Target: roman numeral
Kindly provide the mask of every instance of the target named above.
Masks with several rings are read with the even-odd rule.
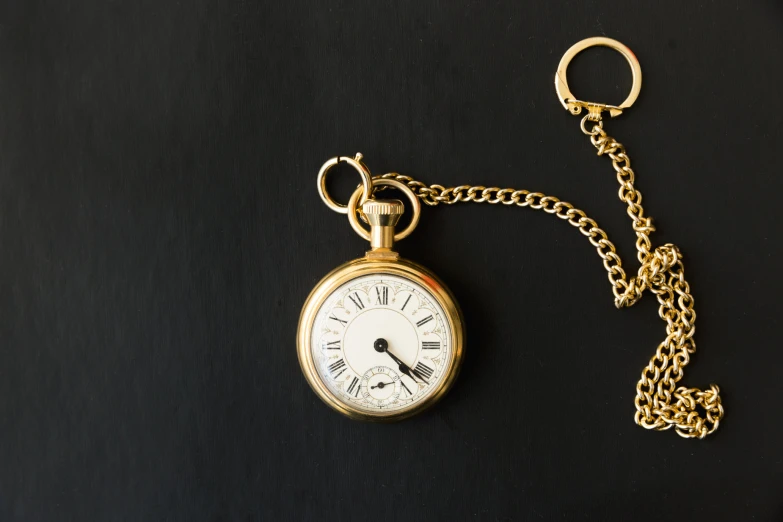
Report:
[[[404,310],[411,298],[411,294],[410,296],[409,294],[403,305],[401,309],[401,311],[405,311]]]
[[[422,343],[422,349],[436,349],[434,350],[440,349],[440,341],[425,341],[423,342]]]
[[[323,343],[323,348],[326,349],[334,349],[339,350],[340,348],[340,340],[334,340],[336,341],[327,342]]]
[[[329,319],[336,321],[343,324],[343,325],[347,325],[347,321],[338,318],[333,315],[328,317],[330,318]]]
[[[353,378],[347,389],[348,394],[358,398],[359,393],[360,391],[360,387],[358,386],[359,380],[357,377],[353,377]]]
[[[421,362],[419,362],[414,369],[414,371],[422,375],[425,379],[429,379],[433,374],[434,370]]]
[[[407,392],[407,396],[412,396],[413,394],[411,391],[405,384],[401,378],[400,382],[402,386],[403,389]]]
[[[328,370],[334,380],[341,375],[346,369],[346,365],[343,359],[339,359],[339,360],[335,362],[328,366]]]
[[[388,303],[388,287],[375,287],[378,299],[378,304],[386,306]]]
[[[429,322],[433,320],[433,316],[431,315],[417,322],[417,326],[420,327]]]
[[[354,292],[354,294],[348,296],[351,300],[356,306],[358,311],[362,310],[365,306],[357,292]]]

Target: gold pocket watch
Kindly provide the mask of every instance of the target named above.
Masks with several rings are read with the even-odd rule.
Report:
[[[702,439],[717,430],[724,413],[717,384],[703,390],[679,385],[695,348],[694,300],[684,274],[681,252],[674,244],[653,246],[650,236],[655,230],[651,217],[646,216],[626,149],[603,129],[603,115],[618,116],[635,102],[641,88],[641,69],[633,52],[618,41],[598,36],[578,42],[563,55],[555,76],[555,88],[562,106],[575,116],[585,112],[580,125],[599,155],[609,157],[620,188],[619,199],[625,204],[635,232],[639,269],[635,276],[627,276],[615,247],[595,221],[570,203],[542,193],[510,188],[461,185],[454,187],[429,185],[395,172],[373,177],[360,156],[330,158],[318,173],[318,193],[330,209],[347,215],[352,228],[371,243],[365,256],[336,268],[318,283],[304,304],[297,335],[298,359],[308,383],[326,404],[349,417],[367,420],[398,420],[424,410],[444,395],[455,381],[464,353],[464,322],[454,297],[434,274],[418,264],[399,258],[392,244],[408,236],[418,224],[422,200],[427,206],[472,202],[531,208],[552,214],[578,229],[595,248],[607,273],[617,309],[634,305],[648,289],[659,300],[659,315],[666,324],[666,335],[645,367],[636,386],[634,421],[642,427],[659,431],[672,429],[681,437]],[[632,69],[633,85],[627,99],[617,106],[579,100],[572,95],[566,79],[567,66],[575,55],[591,46],[607,46],[623,54]],[[359,172],[362,182],[345,206],[335,202],[326,191],[325,176],[337,163],[346,162]],[[401,200],[376,199],[377,193],[387,187],[399,188],[407,197],[412,218],[406,229],[396,233],[395,227],[406,206]],[[360,222],[369,223],[369,232]]]
[[[392,248],[394,241],[407,237],[418,224],[421,208],[418,197],[406,184],[392,179],[373,179],[358,153],[355,158],[333,158],[322,167],[318,179],[319,192],[329,207],[341,213],[347,213],[350,223],[359,235],[370,241],[370,249],[365,256],[338,267],[321,280],[307,299],[301,315],[297,340],[300,365],[310,386],[325,403],[349,417],[368,420],[399,420],[429,407],[446,393],[456,378],[463,356],[464,330],[462,316],[453,295],[433,273],[416,263],[402,259]],[[324,188],[327,171],[341,161],[347,162],[360,173],[363,183],[354,193],[346,207],[333,202]],[[413,216],[405,230],[395,233],[395,227],[406,206],[400,201],[368,198],[376,186],[389,186],[399,189],[408,197]],[[369,232],[360,224],[358,213],[370,224]]]

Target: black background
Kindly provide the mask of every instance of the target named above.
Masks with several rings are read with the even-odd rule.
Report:
[[[781,520],[783,516],[783,423],[781,419],[780,270],[783,8],[779,2],[437,2],[69,1],[3,1],[0,28],[0,519],[25,521],[420,520]],[[362,254],[367,245],[317,198],[315,174],[327,158],[362,151],[375,174],[393,170],[446,186],[468,183],[539,190],[578,204],[609,232],[631,272],[636,270],[633,236],[609,161],[599,157],[555,96],[552,79],[560,57],[572,43],[595,34],[615,37],[634,49],[645,73],[641,96],[632,110],[606,124],[607,131],[627,146],[649,214],[656,218],[655,244],[674,242],[682,249],[699,316],[696,355],[682,382],[691,387],[719,383],[727,414],[717,434],[702,442],[643,430],[632,423],[635,380],[665,333],[651,294],[630,310],[616,311],[599,257],[578,231],[542,212],[474,205],[425,209],[419,228],[398,250],[440,274],[456,294],[468,321],[468,351],[462,375],[446,399],[422,416],[394,425],[358,424],[329,411],[308,388],[297,365],[294,340],[299,311],[310,289],[334,266]],[[569,70],[573,91],[584,98],[619,103],[631,85],[622,57],[599,48],[577,58]],[[344,201],[359,178],[346,167],[333,187]]]

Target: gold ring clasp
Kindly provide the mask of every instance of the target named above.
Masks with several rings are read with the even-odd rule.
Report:
[[[342,162],[349,164],[360,174],[362,182],[362,196],[359,202],[360,206],[369,198],[373,190],[373,184],[372,175],[367,166],[361,161],[363,157],[361,153],[357,153],[354,158],[340,156],[332,158],[326,161],[321,168],[318,174],[317,181],[318,193],[325,204],[334,211],[343,214],[348,214],[348,206],[336,202],[328,193],[326,187],[326,176],[330,169]]]
[[[399,241],[407,237],[411,234],[418,224],[421,212],[421,205],[419,200],[413,190],[403,183],[393,179],[386,179],[381,178],[373,180],[374,186],[389,186],[399,189],[407,196],[411,203],[413,211],[413,215],[410,222],[406,228],[400,232],[394,234],[394,241]],[[360,201],[366,200],[366,193],[362,185],[354,191],[347,206],[347,212],[349,221],[352,227],[359,236],[369,241],[371,240],[371,233],[363,227],[359,221],[357,210],[361,205]]]
[[[636,100],[640,92],[642,77],[640,65],[635,55],[627,46],[616,40],[604,37],[591,37],[578,42],[568,49],[561,59],[555,77],[555,89],[563,107],[574,115],[579,115],[584,107],[589,111],[588,117],[596,121],[600,119],[600,113],[607,110],[613,118],[620,115],[624,109],[631,107]],[[568,65],[575,56],[584,50],[595,46],[603,46],[611,48],[624,56],[631,68],[632,74],[632,88],[628,96],[619,106],[583,101],[576,99],[569,89],[566,74]]]

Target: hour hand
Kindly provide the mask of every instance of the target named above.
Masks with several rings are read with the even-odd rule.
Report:
[[[421,380],[426,384],[427,382],[419,373],[414,370],[412,370],[402,361],[388,350],[388,343],[385,339],[379,338],[374,343],[374,349],[379,352],[384,352],[388,355],[398,364],[400,372],[406,375],[417,383]]]

